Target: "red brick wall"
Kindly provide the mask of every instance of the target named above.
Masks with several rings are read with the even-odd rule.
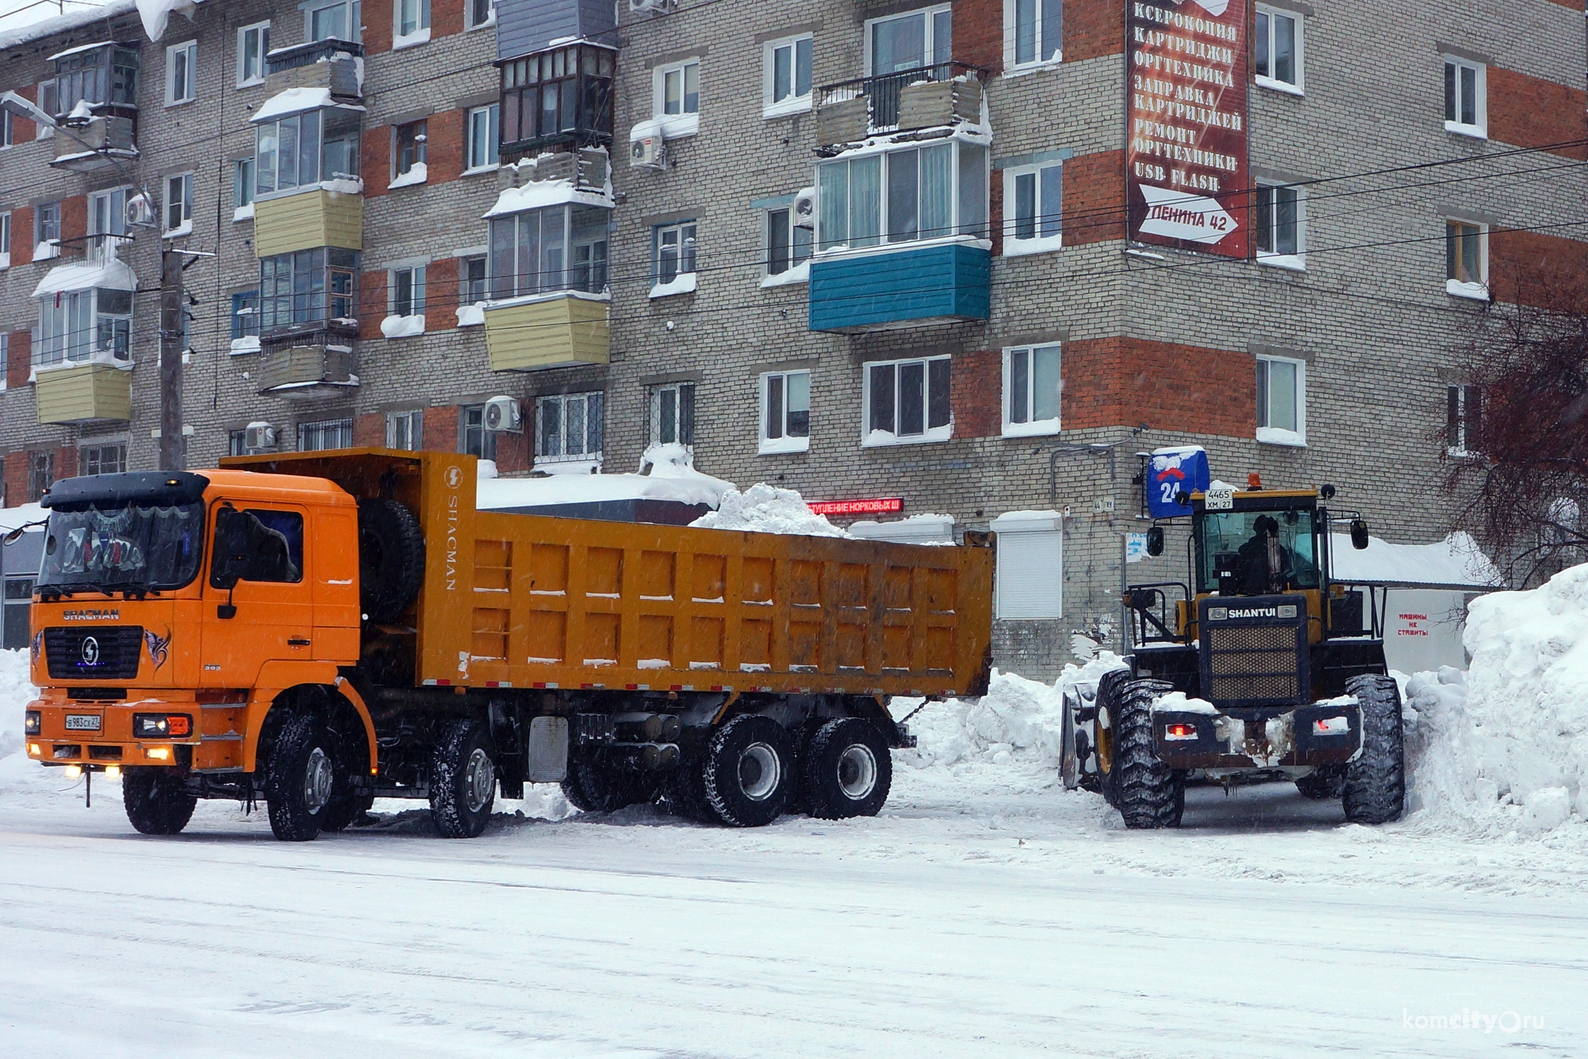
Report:
[[[1062,423],[1067,429],[1145,424],[1155,430],[1252,438],[1255,431],[1255,357],[1245,352],[1199,348],[1121,337],[1071,341],[1063,347]]]
[[[529,442],[531,417],[526,415],[526,429],[519,433],[499,433],[497,439],[496,463],[501,474],[530,471],[532,464]]]
[[[36,125],[32,120],[14,116],[12,120],[13,136],[13,143],[19,144],[34,140],[36,135]],[[37,103],[37,85],[32,85],[15,87],[16,93],[30,102]]]
[[[1064,36],[1063,57],[1066,62],[1070,62],[1123,53],[1125,49],[1125,0],[1066,0],[1064,7]]]
[[[1004,200],[1004,177],[1002,171],[996,169],[991,172],[989,191],[989,230],[992,256],[996,258],[1003,254]]]
[[[7,506],[16,506],[28,502],[28,476],[30,453],[23,451],[10,453],[4,456],[3,469],[4,501]]]
[[[63,199],[61,203],[61,232],[63,241],[75,239],[81,240],[87,236],[87,195]]]
[[[1489,275],[1495,301],[1574,310],[1580,312],[1588,311],[1588,243],[1539,232],[1492,229],[1490,235]]]
[[[20,207],[12,210],[12,243],[10,248],[11,264],[15,266],[32,262],[34,227],[33,209],[29,207]]]
[[[78,450],[73,446],[64,446],[57,449],[54,456],[53,470],[54,480],[58,480],[76,476],[78,472]]]
[[[426,128],[427,142],[427,183],[438,183],[458,179],[464,168],[464,147],[463,143],[465,115],[460,109],[432,114],[427,120]]]
[[[388,301],[388,274],[383,270],[363,271],[360,277],[359,336],[363,340],[384,338],[380,326],[387,313]]]
[[[455,310],[459,301],[459,264],[456,258],[447,257],[434,260],[427,265],[425,280],[425,310],[427,331],[456,327],[457,322]]]
[[[432,38],[463,32],[466,0],[432,0],[431,18],[432,22]]]
[[[1076,156],[1064,163],[1063,184],[1063,236],[1066,245],[1078,245],[1125,238],[1124,193],[1124,154],[1121,150]]]
[[[364,28],[361,39],[367,55],[391,51],[394,25],[393,0],[363,0],[362,9],[362,23]],[[445,3],[449,0],[438,0],[438,3]]]
[[[362,414],[355,418],[353,429],[353,444],[358,447],[383,447],[386,442],[385,416],[380,413]]]
[[[361,143],[361,172],[365,187],[364,198],[372,198],[386,194],[390,178],[392,133],[390,126],[378,126],[364,131]]]
[[[1491,65],[1487,69],[1487,109],[1489,138],[1503,143],[1526,147],[1581,141],[1588,136],[1588,92]],[[1580,160],[1588,160],[1588,146],[1578,142],[1574,146],[1555,148],[1553,153]]]
[[[953,58],[960,62],[987,69],[994,75],[1001,73],[1003,58],[1003,0],[956,0],[953,4]]]
[[[457,452],[461,446],[458,431],[458,420],[459,414],[457,406],[446,405],[424,409],[422,420],[422,439],[425,451],[446,452]]]
[[[955,437],[981,437],[996,436],[1002,433],[1002,350],[957,353],[953,359],[951,379],[951,398]]]
[[[31,367],[31,332],[27,329],[11,331],[9,337],[6,382],[7,388],[16,389],[27,386]]]

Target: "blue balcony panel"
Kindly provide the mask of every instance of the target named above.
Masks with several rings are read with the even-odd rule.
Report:
[[[958,243],[905,247],[896,250],[812,261],[809,284],[809,327],[810,331],[845,332],[880,330],[956,320],[988,319],[990,303],[990,251],[975,245]]]

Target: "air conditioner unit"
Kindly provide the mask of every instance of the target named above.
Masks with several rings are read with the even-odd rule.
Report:
[[[523,422],[520,401],[507,396],[498,396],[487,401],[484,408],[484,421],[486,429],[493,432],[517,432],[522,430]]]
[[[245,447],[250,450],[260,450],[274,448],[277,443],[277,432],[274,426],[266,422],[252,422],[245,429]]]
[[[803,228],[814,228],[816,221],[817,198],[816,187],[807,187],[800,190],[795,197],[792,212],[794,225]]]
[[[124,220],[127,227],[154,227],[155,214],[147,194],[140,192],[127,198],[124,207]]]
[[[670,5],[670,0],[629,0],[629,5],[631,12],[640,13],[665,13]]]
[[[661,124],[653,120],[639,123],[631,130],[631,167],[662,169],[665,163],[665,140]]]

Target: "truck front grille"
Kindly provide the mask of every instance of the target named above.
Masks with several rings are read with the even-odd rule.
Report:
[[[1261,700],[1295,700],[1301,696],[1297,646],[1297,627],[1293,624],[1262,626],[1213,627],[1207,630],[1208,663],[1212,685],[1205,692],[1214,702]]]
[[[44,646],[49,676],[53,679],[131,680],[137,677],[144,632],[140,626],[119,625],[115,626],[53,627],[44,630]]]

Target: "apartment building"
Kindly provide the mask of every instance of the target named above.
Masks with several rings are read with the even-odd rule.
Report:
[[[866,532],[944,539],[972,527],[1000,531],[998,664],[1038,676],[1067,659],[1073,632],[1116,638],[1126,549],[1144,502],[1140,451],[1201,445],[1223,479],[1295,486],[1329,481],[1389,539],[1432,540],[1445,532],[1440,460],[1467,448],[1464,352],[1486,320],[1530,294],[1529,276],[1584,272],[1585,50],[1583,12],[1550,0],[1406,7],[1296,0],[967,0],[930,4],[851,0],[339,0],[203,2],[152,27],[122,0],[0,40],[3,83],[62,127],[7,109],[0,153],[0,439],[6,505],[33,500],[54,477],[157,465],[162,249],[182,252],[184,444],[194,467],[229,453],[373,444],[475,452],[510,474],[635,470],[654,444],[681,445],[711,475],[790,486],[855,518],[938,517]],[[1128,565],[1132,581],[1183,578],[1168,558]]]

